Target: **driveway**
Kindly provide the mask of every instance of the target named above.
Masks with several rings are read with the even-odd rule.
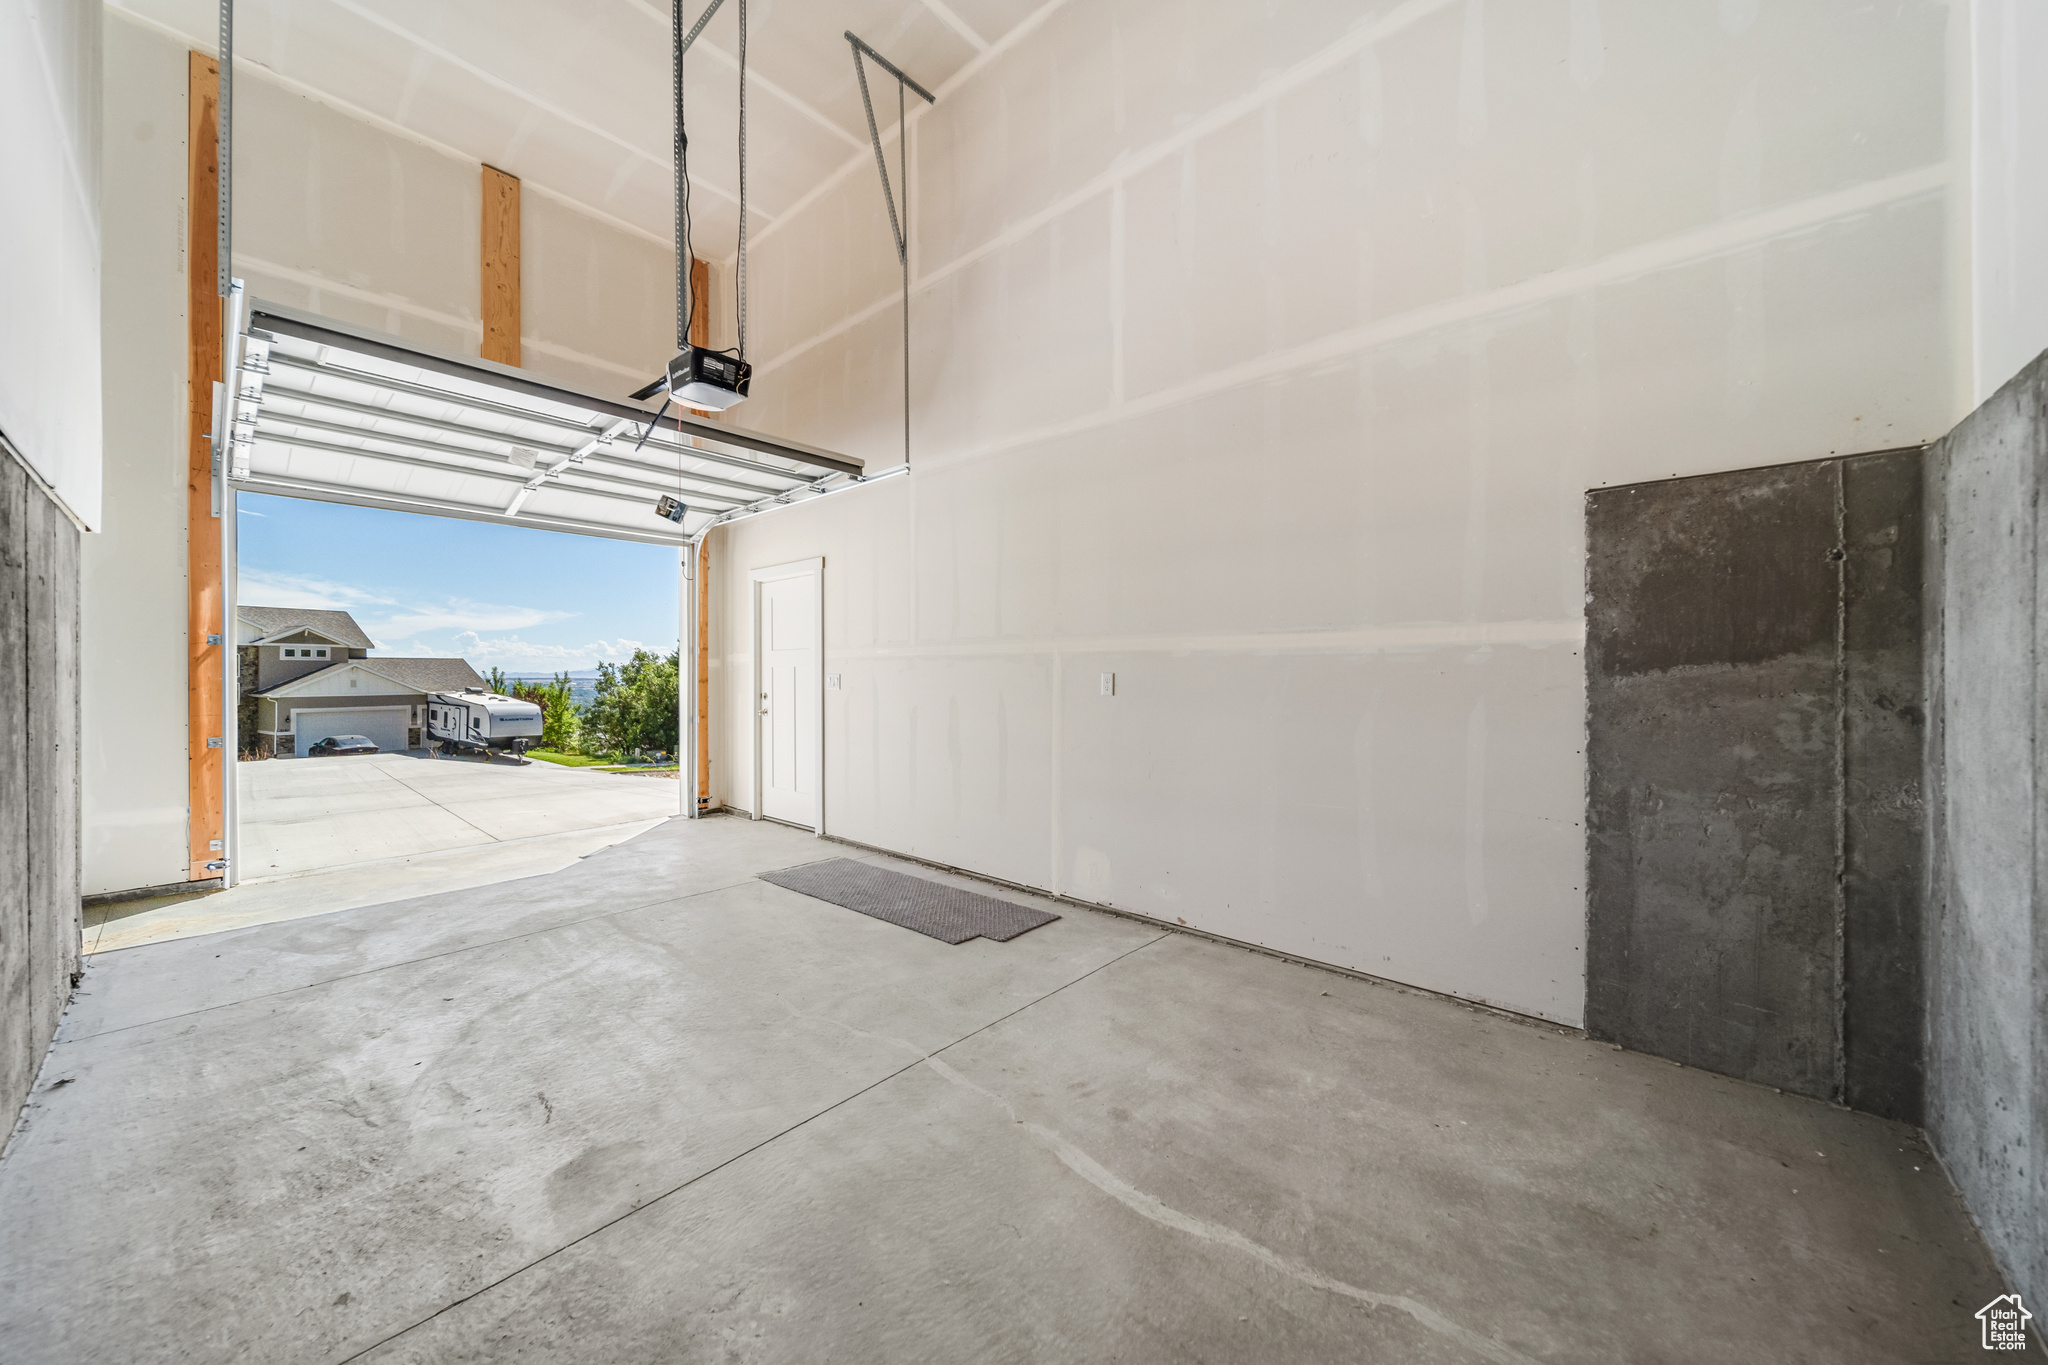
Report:
[[[294,876],[312,871],[662,819],[678,814],[680,795],[676,781],[647,776],[588,772],[536,761],[526,764],[393,753],[353,757],[263,761],[239,764],[241,880]]]

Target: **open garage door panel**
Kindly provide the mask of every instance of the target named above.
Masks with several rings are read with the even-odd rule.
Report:
[[[295,743],[292,757],[306,757],[313,745],[326,738],[341,736],[360,736],[368,738],[385,753],[405,753],[409,747],[410,709],[407,705],[364,708],[293,708],[292,717]]]
[[[861,461],[670,411],[650,433],[654,412],[631,403],[562,390],[504,365],[439,355],[391,338],[274,304],[249,303],[235,363],[237,400],[224,460],[230,485],[243,489],[657,543],[691,540],[713,525],[865,482]],[[680,525],[656,512],[662,496],[679,497],[688,509]]]

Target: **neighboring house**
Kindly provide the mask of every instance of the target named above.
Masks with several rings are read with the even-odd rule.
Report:
[[[327,735],[362,734],[387,751],[421,747],[425,693],[484,686],[484,681],[463,658],[367,657],[374,644],[347,612],[251,606],[237,608],[240,722],[247,745],[261,756],[294,757]]]

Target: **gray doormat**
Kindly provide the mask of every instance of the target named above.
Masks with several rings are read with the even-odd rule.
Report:
[[[833,859],[760,874],[762,880],[913,930],[952,945],[978,936],[1001,942],[1058,919],[1058,915],[846,858]]]

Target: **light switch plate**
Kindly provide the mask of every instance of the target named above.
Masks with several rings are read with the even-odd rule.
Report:
[[[826,674],[826,685],[829,690],[841,690],[842,686],[842,675],[835,673]]]
[[[1100,676],[1100,693],[1104,696],[1115,696],[1115,672],[1103,672]]]

